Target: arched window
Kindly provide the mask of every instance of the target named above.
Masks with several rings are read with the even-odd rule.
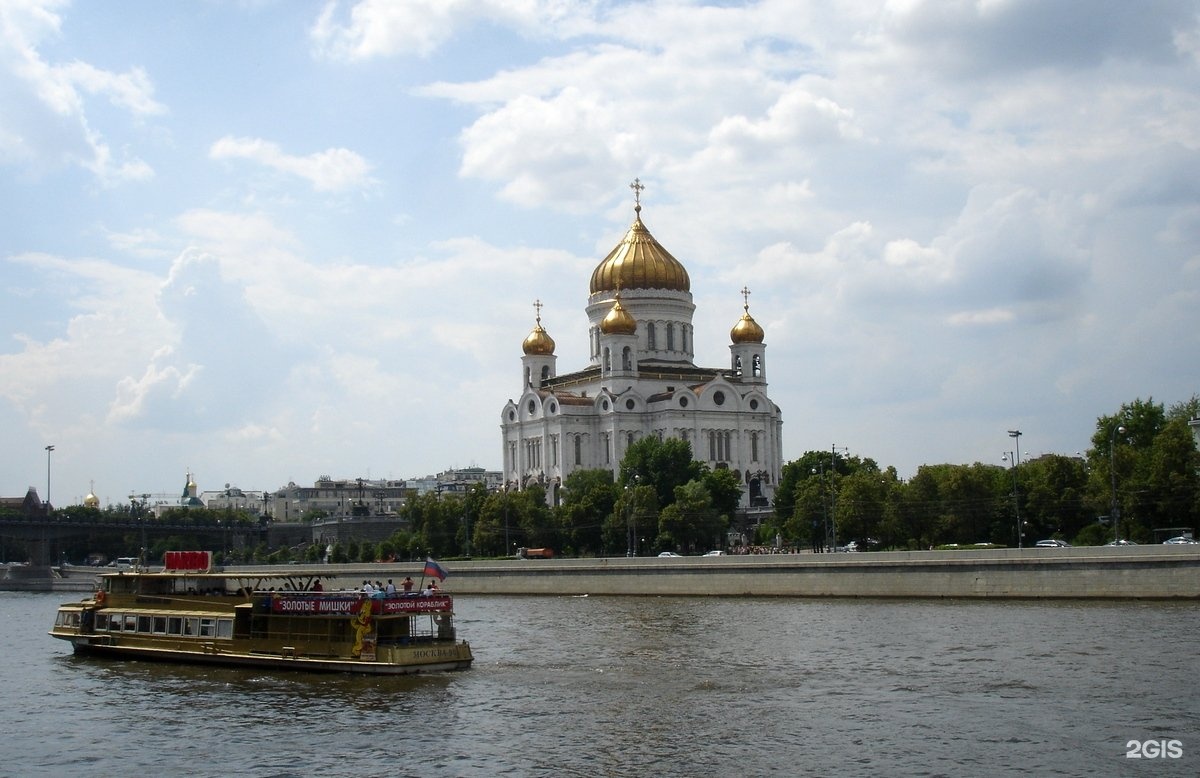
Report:
[[[681,333],[682,349],[685,353],[688,352],[688,337],[689,325],[681,325]]]
[[[582,435],[574,435],[574,464],[577,466],[582,465]]]
[[[760,377],[762,373],[761,359],[761,355],[754,355],[753,359],[752,374],[755,377]]]
[[[626,346],[623,350],[622,355],[622,370],[628,372],[632,370],[632,356],[630,347]]]
[[[740,356],[735,356],[733,364],[733,371],[735,376],[740,377],[742,374],[742,361]]]
[[[525,382],[527,386],[531,386],[531,368],[526,367],[525,372]]]
[[[647,350],[652,351],[656,349],[656,330],[653,322],[647,322],[646,326],[647,342]]]
[[[611,351],[609,348],[605,348],[603,354],[603,370],[606,372],[611,371]]]
[[[667,347],[667,351],[674,351],[675,348],[674,343],[674,327],[673,323],[669,323],[666,325]]]

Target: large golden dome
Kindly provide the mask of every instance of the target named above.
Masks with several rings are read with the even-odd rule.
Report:
[[[744,307],[744,313],[729,333],[733,344],[746,343],[762,343],[765,337],[765,333],[762,327],[748,314],[748,303]]]
[[[622,306],[618,295],[615,300],[612,308],[599,325],[602,333],[609,334],[618,334],[631,335],[636,333],[636,321],[628,311]]]
[[[608,292],[620,289],[661,289],[690,292],[690,279],[684,266],[669,253],[650,233],[640,219],[640,204],[635,207],[635,221],[622,240],[594,270],[590,282],[590,293]]]

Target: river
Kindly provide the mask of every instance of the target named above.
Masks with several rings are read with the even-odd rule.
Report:
[[[0,592],[0,689],[0,775],[379,776],[820,776],[1200,775],[1200,696],[1196,669],[1199,603],[765,599],[761,598],[539,597],[460,596],[459,635],[471,641],[477,661],[470,671],[406,678],[322,676],[75,658],[67,644],[47,636],[57,604],[78,595]]]

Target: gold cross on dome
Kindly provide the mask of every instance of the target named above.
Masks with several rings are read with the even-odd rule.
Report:
[[[646,187],[640,182],[640,178],[635,178],[634,182],[629,185],[634,192],[635,196],[635,205],[640,206],[640,194]]]
[[[745,285],[741,291],[744,299],[744,308],[748,310],[748,298],[751,293],[749,289]]]
[[[540,324],[540,312],[543,306],[539,299],[536,299],[534,305],[536,312],[536,318],[538,323]]]

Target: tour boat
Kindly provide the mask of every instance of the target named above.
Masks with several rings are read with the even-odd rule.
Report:
[[[213,571],[211,552],[166,552],[162,572],[118,571],[102,575],[99,589],[88,599],[60,606],[50,635],[70,642],[76,652],[125,658],[325,672],[404,674],[466,669],[474,659],[468,642],[456,640],[452,597],[446,593],[396,594],[313,590],[315,576],[223,573]]]

